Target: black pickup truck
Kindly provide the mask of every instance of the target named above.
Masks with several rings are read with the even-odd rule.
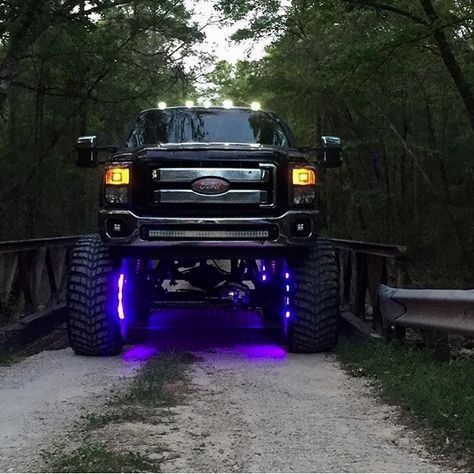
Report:
[[[319,235],[318,212],[318,170],[341,165],[340,140],[335,137],[321,137],[320,146],[313,150],[298,147],[289,128],[277,115],[252,108],[222,107],[162,107],[141,112],[128,130],[120,146],[99,146],[96,136],[79,137],[77,165],[85,167],[105,166],[100,193],[99,235],[81,239],[73,251],[67,297],[69,339],[74,352],[84,355],[112,355],[121,351],[129,327],[145,322],[153,308],[194,304],[257,308],[268,322],[279,325],[289,350],[296,352],[313,352],[331,350],[337,342],[339,311],[338,277],[334,253],[329,242]],[[108,152],[108,159],[99,162],[98,152]]]

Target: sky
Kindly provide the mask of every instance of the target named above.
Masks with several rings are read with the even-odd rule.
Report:
[[[190,11],[194,11],[193,20],[202,27],[206,37],[205,41],[196,48],[200,51],[215,54],[217,61],[226,60],[235,64],[238,60],[249,59],[253,60],[261,58],[264,54],[264,47],[270,43],[269,39],[265,40],[255,41],[251,40],[237,43],[230,40],[231,35],[240,28],[245,25],[245,21],[238,22],[232,25],[227,26],[218,21],[219,17],[219,13],[215,10],[213,5],[215,2],[208,0],[185,0],[186,5]],[[188,59],[187,63],[192,66],[195,59]]]

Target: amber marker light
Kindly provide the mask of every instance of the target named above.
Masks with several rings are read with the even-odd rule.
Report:
[[[107,185],[128,185],[130,182],[130,170],[127,168],[110,168],[106,170],[105,181]]]
[[[292,181],[293,185],[305,186],[308,185],[316,185],[316,174],[313,169],[305,168],[294,168],[292,171]]]

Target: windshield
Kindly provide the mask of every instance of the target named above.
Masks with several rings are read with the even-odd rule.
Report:
[[[240,109],[192,109],[177,108],[164,110],[149,110],[141,113],[134,125],[126,143],[127,147],[133,148],[156,144],[201,142],[206,143],[239,143],[269,145],[284,148],[289,148],[288,138],[280,123],[270,114],[265,112]]]

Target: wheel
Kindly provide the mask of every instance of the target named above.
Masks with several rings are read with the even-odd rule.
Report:
[[[283,316],[288,348],[290,352],[309,353],[329,351],[336,346],[338,339],[338,331],[340,316],[339,293],[339,280],[334,249],[326,239],[318,239],[315,244],[309,249],[305,258],[300,257],[287,259],[287,268],[285,289],[289,296],[285,296],[285,308]]]
[[[99,236],[93,236],[79,240],[73,251],[71,266],[67,288],[68,332],[70,344],[76,354],[94,356],[116,355],[120,352],[123,346],[119,315],[119,279],[124,277],[118,272],[114,272],[113,260],[110,255],[109,249],[105,246]]]

